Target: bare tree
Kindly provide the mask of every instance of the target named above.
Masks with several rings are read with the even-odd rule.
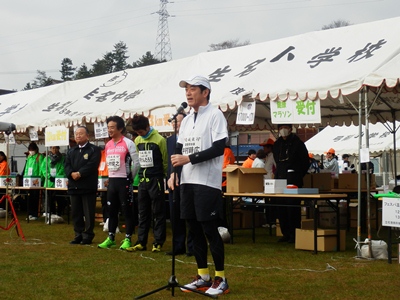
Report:
[[[210,49],[207,51],[209,52],[227,49],[244,46],[248,45],[251,43],[248,40],[241,43],[240,44],[239,39],[236,39],[232,40],[227,40],[220,43],[214,44],[209,45]]]
[[[332,21],[330,24],[326,25],[325,25],[320,29],[324,30],[336,28],[343,27],[347,26],[352,25],[351,23],[345,20],[338,19],[339,20]]]

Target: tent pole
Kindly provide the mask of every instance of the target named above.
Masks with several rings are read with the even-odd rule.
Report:
[[[396,143],[396,136],[398,127],[397,129],[396,127],[395,110],[392,110],[393,128],[393,132],[392,130],[393,136],[393,142],[394,162],[394,181],[396,187],[397,185],[397,160]]]
[[[361,162],[360,158],[362,142],[362,102],[364,90],[362,88],[359,94],[359,107],[358,111],[359,123],[359,129],[358,144],[359,144],[358,151],[358,158],[359,156],[358,163],[358,194],[357,201],[358,199],[357,214],[357,244],[360,245],[361,239],[361,185]],[[357,256],[361,258],[361,248],[357,246]]]
[[[371,216],[370,207],[370,182],[371,184],[370,175],[370,165],[369,163],[371,159],[369,156],[369,160],[366,164],[366,175],[365,173],[366,181],[366,191],[367,219],[367,235],[370,243],[368,245],[369,253],[369,257],[373,259],[373,256],[371,244],[372,239],[371,230],[371,225],[370,214]],[[368,153],[369,151],[369,122],[368,99],[368,89],[369,88],[365,87],[364,100],[364,104],[365,134],[365,148],[368,149]]]

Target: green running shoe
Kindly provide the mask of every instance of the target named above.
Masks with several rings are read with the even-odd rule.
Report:
[[[102,243],[98,245],[98,248],[106,249],[109,248],[116,246],[116,245],[115,241],[112,241],[108,236],[107,239]]]
[[[129,238],[125,238],[121,243],[121,245],[119,249],[121,250],[125,250],[130,247],[131,247],[131,240]]]

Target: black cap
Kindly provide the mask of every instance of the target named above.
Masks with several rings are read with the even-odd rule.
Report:
[[[278,124],[278,128],[277,126],[278,129],[283,126],[287,126],[291,128],[292,128],[292,124]]]
[[[256,154],[256,151],[254,149],[251,149],[248,151],[248,155],[255,154]]]
[[[348,154],[343,154],[342,157],[342,159],[348,158],[351,156]]]

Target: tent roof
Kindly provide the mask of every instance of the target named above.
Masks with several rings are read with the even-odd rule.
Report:
[[[138,68],[86,79],[66,82],[52,86],[0,96],[0,121],[15,123],[18,131],[24,131],[31,126],[39,130],[47,126],[62,125],[70,126],[84,121],[89,122],[105,120],[107,116],[118,115],[128,120],[134,113],[143,113],[147,115],[156,108],[169,107],[178,107],[185,98],[184,91],[178,85],[180,80],[196,74],[203,74],[209,77],[212,87],[211,102],[225,112],[233,111],[243,99],[250,97],[258,99],[257,112],[258,122],[255,126],[262,129],[270,126],[269,101],[288,100],[321,99],[322,125],[349,124],[358,124],[358,114],[354,109],[353,104],[358,102],[358,95],[363,86],[369,86],[368,96],[371,104],[377,94],[371,113],[371,123],[399,118],[392,112],[400,108],[399,86],[400,68],[400,17],[380,21],[328,30],[312,32],[287,38],[220,51],[201,53],[195,56],[150,66]],[[378,89],[383,83],[383,89]]]
[[[325,153],[331,148],[335,149],[335,154],[340,157],[344,154],[354,155],[358,156],[359,148],[359,143],[358,139],[359,135],[359,127],[353,125],[351,126],[342,126],[326,127],[312,138],[305,142],[308,151],[314,154],[319,155]],[[380,154],[384,151],[394,150],[392,128],[394,124],[388,124],[378,123],[376,124],[369,124],[368,130],[369,132],[369,151],[371,155],[375,156]],[[362,148],[366,148],[366,143],[365,139],[366,135],[366,130],[364,125],[362,125]],[[396,148],[400,143],[400,136],[397,136],[396,141]]]

